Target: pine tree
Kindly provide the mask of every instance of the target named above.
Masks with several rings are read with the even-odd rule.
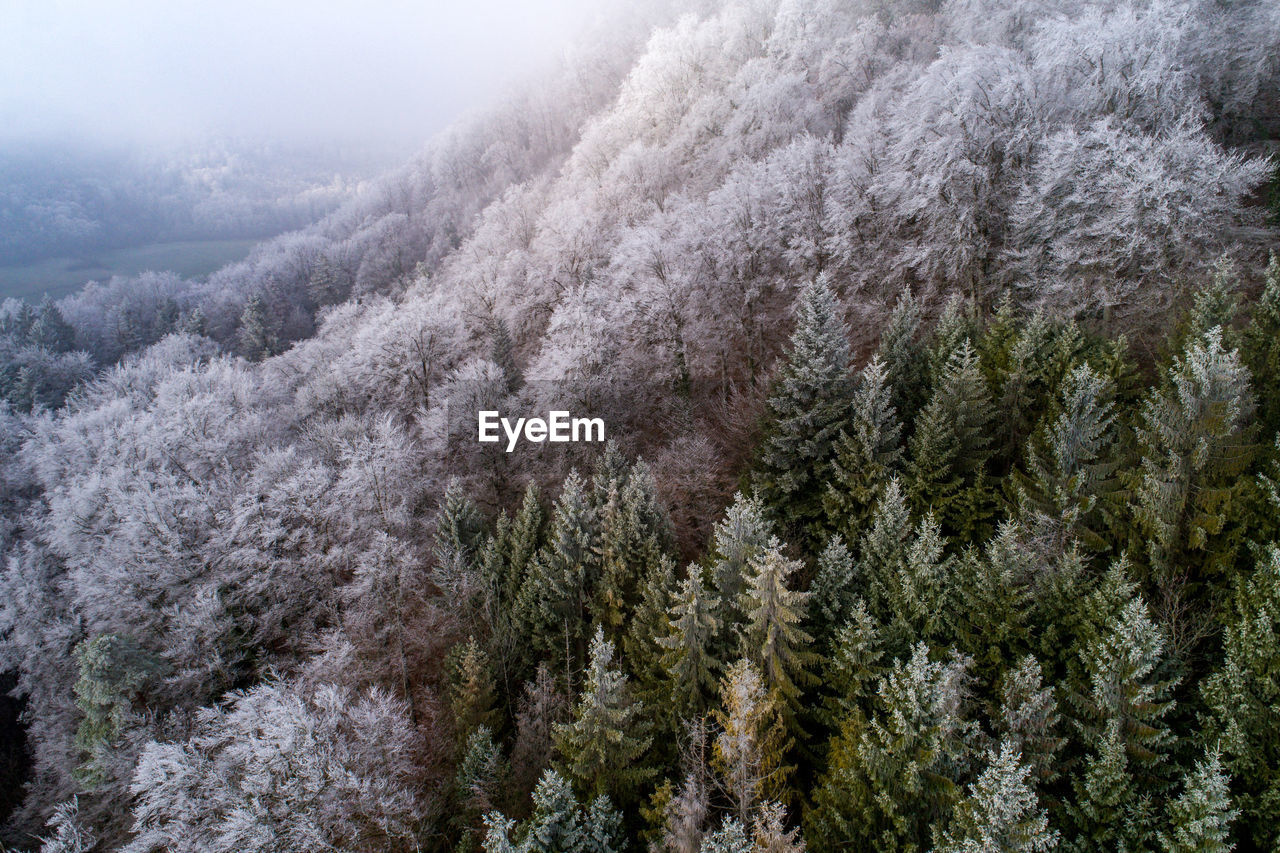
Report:
[[[968,660],[960,656],[948,662],[931,662],[924,643],[917,645],[908,661],[899,661],[881,682],[874,710],[865,719],[857,713],[847,716],[831,746],[827,771],[820,779],[805,821],[805,837],[818,849],[850,848],[883,851],[919,851],[928,847],[933,817],[947,814],[961,795],[957,782],[969,766],[967,741],[975,734],[975,726],[964,718]]]
[[[957,352],[968,342],[980,339],[978,325],[973,307],[960,293],[953,293],[946,303],[933,331],[931,346],[928,355],[928,376],[930,385],[935,389],[942,384],[949,364]]]
[[[741,608],[743,592],[746,588],[749,562],[768,545],[772,536],[772,528],[765,518],[762,505],[756,497],[746,497],[740,491],[726,512],[725,518],[714,526],[710,569],[715,593],[720,605],[717,615],[721,628],[721,640],[717,658],[726,659],[737,645],[737,631],[745,617]]]
[[[976,782],[970,786],[968,795],[956,807],[948,828],[935,848],[936,853],[986,853],[991,850],[1006,853],[1030,853],[1054,849],[1058,841],[1058,833],[1049,829],[1047,816],[1041,807],[1029,778],[1031,770],[1020,761],[1017,747],[1007,742],[1002,742],[998,753],[988,753],[988,765]]]
[[[546,543],[539,551],[522,585],[517,606],[520,624],[533,648],[562,660],[565,674],[570,678],[584,657],[586,638],[588,604],[599,577],[597,541],[597,520],[579,475],[572,471],[565,481],[555,507]]]
[[[852,557],[842,538],[837,534],[828,541],[819,558],[817,568],[810,590],[809,619],[816,648],[824,651],[828,649],[835,634],[851,617],[855,602],[859,600],[858,589],[859,575],[855,568]]]
[[[754,847],[753,841],[748,838],[741,822],[733,818],[726,818],[719,829],[705,838],[698,853],[751,853]]]
[[[1061,720],[1053,686],[1044,686],[1041,665],[1033,655],[1026,655],[1017,665],[1006,673],[1000,688],[1000,705],[998,713],[992,721],[995,732],[1018,751],[1022,762],[1029,770],[1034,784],[1043,787],[1055,781],[1059,775],[1056,757],[1067,741],[1060,736]]]
[[[781,803],[771,802],[762,805],[753,820],[753,853],[803,853],[806,845],[799,838],[799,828],[786,829],[786,809]]]
[[[688,577],[683,581],[678,599],[671,609],[669,633],[659,641],[665,650],[663,664],[671,678],[671,702],[679,717],[701,717],[707,710],[716,690],[720,663],[711,653],[720,628],[715,615],[718,602],[704,591],[699,570],[691,565]]]
[[[1243,333],[1242,356],[1258,390],[1280,388],[1280,256],[1273,252],[1265,274],[1265,284],[1262,293],[1253,309],[1251,321]],[[1263,435],[1269,439],[1280,431],[1280,396],[1270,393],[1261,393],[1258,402],[1258,421]]]
[[[1205,679],[1201,689],[1207,710],[1205,717],[1207,742],[1220,744],[1226,766],[1235,781],[1235,799],[1242,813],[1242,833],[1260,849],[1271,849],[1280,843],[1280,740],[1275,737],[1276,708],[1280,708],[1280,547],[1273,543],[1260,553],[1257,565],[1251,575],[1237,579],[1225,621],[1222,667]]]
[[[847,327],[841,318],[835,296],[821,277],[801,293],[796,326],[784,364],[776,379],[768,403],[770,423],[762,446],[755,481],[772,515],[805,540],[818,535],[824,522],[822,499],[831,476],[836,441],[849,413],[853,389]]]
[[[1016,523],[1005,522],[980,556],[976,551],[967,551],[960,561],[950,601],[954,636],[960,648],[975,658],[975,675],[989,684],[1029,648],[1030,616],[1033,605],[1033,582],[1039,570],[1034,552],[1026,546],[1022,530]]]
[[[823,659],[824,676],[823,683],[828,693],[820,718],[829,729],[835,730],[849,714],[869,714],[871,697],[883,673],[883,653],[880,635],[875,619],[870,615],[861,599],[857,599],[845,624],[836,635],[832,653]]]
[[[878,517],[868,541],[864,543],[864,562],[868,576],[868,589],[874,604],[872,612],[881,625],[886,647],[892,655],[906,654],[915,641],[937,639],[943,634],[952,603],[952,586],[950,580],[956,560],[945,552],[945,541],[932,514],[923,518],[913,530],[909,527],[889,533],[884,541],[879,538],[884,531],[882,523],[901,514],[897,507],[889,503],[883,516]],[[905,536],[911,537],[903,552],[880,552],[881,545],[892,545],[892,539]],[[898,495],[885,495],[891,502]]]
[[[620,805],[630,802],[640,785],[653,775],[653,770],[640,762],[651,744],[640,703],[632,701],[625,674],[613,667],[614,646],[604,639],[602,631],[598,626],[591,644],[585,687],[576,707],[572,723],[555,727],[556,742],[570,774],[584,790],[594,796],[607,795]]]
[[[1114,385],[1084,363],[1071,371],[1063,383],[1056,415],[1027,444],[1025,474],[1014,473],[1018,516],[1045,553],[1058,553],[1074,540],[1093,551],[1102,551],[1116,464],[1110,457],[1114,436]]]
[[[1169,370],[1167,387],[1154,392],[1143,405],[1137,432],[1143,462],[1135,484],[1134,512],[1140,533],[1145,537],[1148,564],[1158,592],[1157,602],[1176,649],[1186,654],[1208,628],[1203,606],[1191,616],[1184,613],[1193,598],[1205,583],[1214,583],[1235,561],[1240,533],[1229,524],[1247,484],[1241,475],[1250,464],[1254,450],[1250,428],[1254,407],[1247,370],[1241,365],[1237,353],[1223,350],[1221,331],[1215,328],[1193,343]]]
[[[665,648],[658,642],[670,631],[670,613],[676,602],[679,589],[673,559],[664,555],[649,570],[641,585],[641,600],[627,623],[622,643],[624,656],[636,681],[636,693],[659,721],[674,724],[670,702],[670,675],[664,663]],[[718,641],[713,647],[719,648]]]
[[[500,805],[501,790],[507,776],[506,765],[488,727],[480,724],[469,736],[454,781],[455,796],[461,811],[454,820],[468,835],[478,830],[480,817]]]
[[[1063,848],[1080,853],[1101,850],[1134,851],[1151,849],[1152,798],[1135,782],[1119,719],[1110,719],[1099,736],[1095,738],[1083,769],[1073,784],[1073,796],[1066,806],[1075,832]]]
[[[1210,752],[1185,779],[1182,792],[1177,799],[1170,802],[1166,811],[1166,829],[1159,834],[1160,847],[1167,853],[1227,853],[1236,847],[1230,838],[1230,825],[1239,813],[1231,807],[1231,800],[1228,792],[1229,777],[1223,769],[1218,752]]]
[[[468,630],[479,632],[489,627],[482,624],[483,598],[483,583],[476,565],[476,553],[484,532],[484,521],[475,505],[465,492],[458,478],[453,477],[447,485],[440,509],[436,517],[433,544],[435,563],[433,578],[436,584],[463,612]]]
[[[740,657],[751,660],[758,666],[766,690],[777,695],[784,704],[789,721],[795,726],[795,717],[800,705],[800,687],[812,680],[807,668],[816,657],[809,649],[813,639],[801,629],[809,594],[788,588],[792,576],[804,566],[802,562],[787,559],[778,540],[774,537],[765,549],[753,556],[749,562],[748,586],[743,595],[742,607],[747,619],[741,631]]]
[[[653,566],[671,550],[673,539],[670,522],[656,495],[656,485],[648,468],[643,461],[639,461],[622,476],[598,478],[593,494],[599,503],[598,516],[600,520],[599,555],[601,566],[601,577],[593,603],[592,611],[595,621],[604,626],[609,639],[616,639],[624,622],[629,619],[642,596],[640,583]]]
[[[887,386],[890,390],[892,406],[902,424],[913,424],[917,413],[923,404],[928,382],[927,369],[928,362],[923,346],[917,341],[921,320],[920,309],[909,290],[904,288],[885,326],[876,355],[877,360],[884,365]]]
[[[1192,306],[1188,317],[1186,334],[1179,349],[1185,349],[1186,342],[1200,339],[1215,327],[1222,330],[1224,345],[1231,350],[1238,347],[1238,335],[1233,327],[1238,315],[1240,306],[1239,293],[1240,286],[1239,271],[1233,259],[1225,253],[1214,263],[1209,286],[1194,293]]]
[[[46,294],[39,306],[27,336],[28,343],[54,353],[66,353],[75,348],[76,338],[76,330],[64,317],[56,302]]]
[[[1167,757],[1173,746],[1173,735],[1164,719],[1173,708],[1172,682],[1163,676],[1165,636],[1149,617],[1146,605],[1126,575],[1127,564],[1122,560],[1114,563],[1101,584],[1082,605],[1086,618],[1077,647],[1077,665],[1071,681],[1076,685],[1069,697],[1080,738],[1091,757],[1085,773],[1074,781],[1077,799],[1083,803],[1096,796],[1105,800],[1118,790],[1158,793],[1167,787],[1168,772]],[[1130,794],[1117,794],[1119,804],[1130,803]],[[1120,758],[1110,754],[1117,746],[1124,751]]]
[[[124,733],[132,715],[134,701],[153,679],[162,672],[161,661],[131,637],[117,634],[103,634],[80,642],[73,651],[79,673],[74,688],[76,706],[83,715],[75,735],[75,744],[89,756],[77,771],[81,782],[91,788],[105,780],[104,771],[99,760],[99,751],[110,749]]]
[[[249,298],[241,315],[239,331],[239,353],[251,361],[259,361],[278,353],[278,340],[267,315],[266,307],[261,297],[256,294]]]
[[[779,703],[765,688],[759,672],[749,661],[743,660],[729,667],[721,684],[721,708],[714,713],[721,729],[714,743],[712,765],[716,772],[722,789],[732,804],[736,818],[744,825],[754,813],[764,799],[781,797],[785,792],[785,779],[792,769],[783,764],[783,756],[788,746]]]
[[[460,741],[465,742],[476,728],[484,726],[491,732],[495,731],[501,722],[501,713],[496,707],[496,691],[487,655],[473,636],[450,654],[450,701]]]
[[[553,770],[547,770],[533,793],[534,810],[531,818],[515,830],[516,842],[511,839],[514,823],[496,812],[490,813],[485,820],[488,831],[484,843],[485,853],[621,853],[625,846],[621,830],[622,818],[613,808],[606,796],[597,797],[586,809],[577,800],[569,783]]]
[[[944,366],[932,396],[918,417],[911,443],[906,478],[909,503],[917,513],[933,512],[945,531],[966,541],[983,537],[993,508],[986,468],[990,445],[992,412],[989,392],[976,353],[965,338],[956,347]]]
[[[827,485],[823,501],[828,529],[839,532],[854,542],[862,534],[880,490],[902,465],[901,426],[892,404],[892,389],[888,383],[887,371],[876,356],[860,372],[848,422],[841,430],[836,445],[831,480]]]
[[[493,320],[491,330],[491,360],[502,369],[506,382],[506,391],[511,394],[516,392],[524,385],[524,377],[515,361],[514,352],[514,346],[509,327],[504,319],[498,317]]]

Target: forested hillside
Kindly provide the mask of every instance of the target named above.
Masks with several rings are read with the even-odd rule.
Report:
[[[638,9],[596,33],[553,75],[434,141],[419,159],[316,226],[273,241],[200,285],[160,275],[112,282],[62,301],[0,310],[0,550],[0,665],[22,713],[0,741],[13,849],[45,851],[801,851],[1273,850],[1280,844],[1280,205],[1280,7],[1268,0],[913,0],[709,0]],[[562,406],[605,419],[610,444],[484,446],[474,441],[477,409],[538,414]]]

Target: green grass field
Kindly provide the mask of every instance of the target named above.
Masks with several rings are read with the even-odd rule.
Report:
[[[203,277],[230,263],[244,258],[258,239],[167,242],[102,252],[84,258],[55,258],[27,264],[0,266],[0,298],[16,297],[38,302],[45,294],[58,298],[74,292],[91,280],[107,280],[113,275],[135,275],[146,270],[171,271],[188,278]]]

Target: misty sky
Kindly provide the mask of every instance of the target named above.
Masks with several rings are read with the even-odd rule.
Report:
[[[120,143],[172,143],[213,136],[277,139],[291,143],[331,140],[347,143],[416,145],[470,107],[492,100],[521,75],[552,61],[602,4],[599,0],[365,0],[18,0],[0,0],[0,138]]]

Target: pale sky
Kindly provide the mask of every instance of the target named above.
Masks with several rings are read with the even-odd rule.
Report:
[[[491,101],[522,76],[555,60],[578,31],[598,14],[601,0],[365,0],[0,0],[0,139],[51,139],[132,144],[181,141],[206,136],[238,136],[296,142],[329,140],[352,143],[415,143],[424,140],[469,108]]]

